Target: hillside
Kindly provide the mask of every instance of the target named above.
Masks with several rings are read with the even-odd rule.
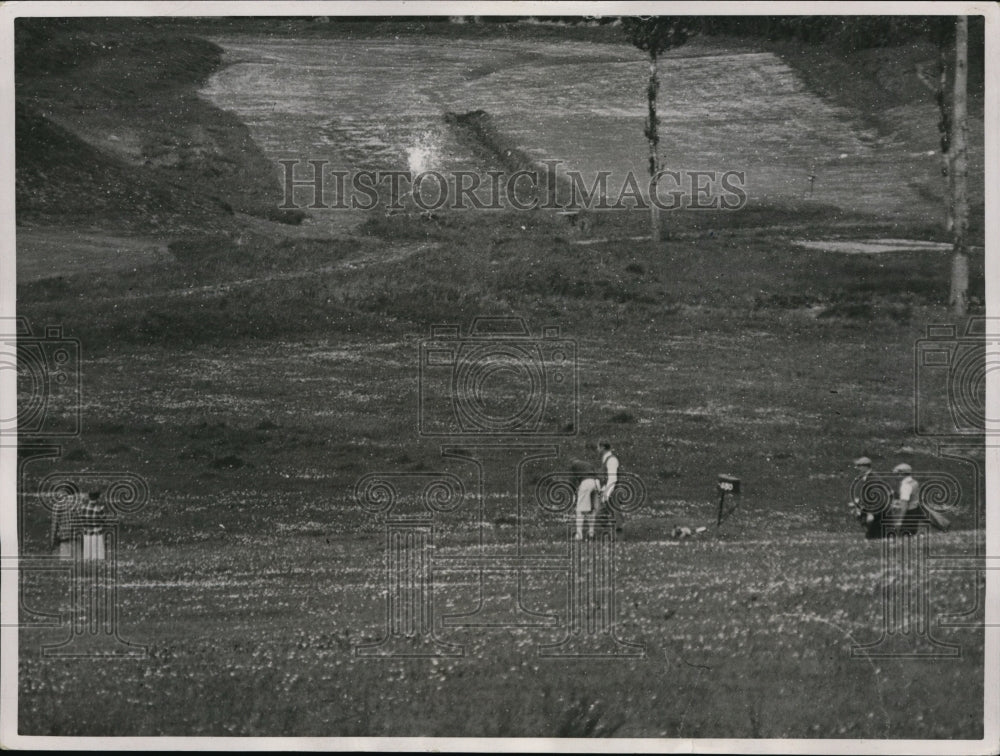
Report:
[[[489,307],[497,311],[571,312],[598,297],[632,311],[656,315],[699,306],[741,311],[802,309],[865,321],[884,316],[907,320],[915,308],[940,306],[947,294],[948,262],[944,255],[913,252],[843,258],[795,246],[802,239],[886,237],[924,239],[944,238],[932,212],[879,218],[808,197],[756,201],[740,212],[673,212],[665,219],[673,241],[663,250],[636,239],[649,228],[642,212],[595,214],[593,239],[582,241],[566,223],[550,213],[439,213],[436,218],[361,213],[355,233],[332,233],[313,222],[297,228],[270,221],[299,221],[301,213],[276,210],[280,200],[275,168],[234,113],[215,108],[196,91],[223,62],[221,48],[181,28],[140,21],[109,25],[87,20],[49,24],[19,22],[17,38],[17,149],[19,264],[26,276],[19,290],[20,308],[38,317],[71,318],[94,349],[120,340],[198,342],[219,338],[321,332],[346,318],[422,326],[430,319]],[[833,85],[843,77],[843,62],[785,51],[807,82],[833,100],[851,98],[851,89]],[[366,266],[330,269],[344,258],[371,258],[378,248],[419,245],[423,251],[378,274]],[[869,70],[883,66],[885,82],[900,81],[927,51],[917,48],[900,55],[867,54],[858,60]],[[863,117],[912,99],[923,120],[933,124],[933,107],[909,90],[856,102]],[[226,286],[236,279],[247,296],[223,295],[224,306],[191,310],[185,288]],[[90,302],[82,307],[71,292],[96,285],[111,297],[141,288],[145,294],[119,303]],[[137,235],[124,259],[157,263],[143,272],[103,276],[100,268],[119,269],[127,234]],[[982,256],[972,259],[972,296],[983,301]],[[66,234],[73,230],[105,232],[107,240],[92,236],[75,247]],[[972,215],[972,241],[982,240],[981,203]],[[720,41],[702,40],[687,52],[718,52]],[[511,144],[509,134],[491,131],[494,151]],[[73,274],[45,263],[74,257]],[[923,148],[934,132],[927,126],[920,141],[897,149]],[[850,170],[862,178],[873,169],[856,160]],[[766,179],[779,182],[784,174],[772,169]],[[272,287],[274,274],[293,277]],[[294,136],[294,119],[284,132]],[[365,82],[350,82],[360,92]]]
[[[237,212],[288,223],[300,222],[302,214],[281,210],[276,168],[233,112],[220,110],[195,92],[223,63],[223,50],[196,33],[263,33],[268,24],[236,19],[198,25],[190,21],[128,20],[113,24],[87,19],[48,22],[24,18],[17,23],[16,50],[18,223],[154,232],[195,231],[210,222],[216,228],[242,227],[231,217]],[[664,117],[665,159],[691,164],[691,155],[705,155],[726,165],[749,165],[755,177],[747,188],[755,204],[773,205],[784,196],[803,196],[809,169],[818,174],[816,202],[857,210],[881,205],[893,216],[930,217],[941,201],[942,189],[935,160],[913,157],[937,150],[936,108],[914,72],[933,59],[934,51],[926,43],[858,51],[706,36],[678,50],[678,59],[664,63]],[[745,127],[718,124],[701,135],[686,126],[694,100],[671,92],[671,78],[688,57],[702,58],[720,45],[725,49],[774,51],[808,87],[835,108],[816,115],[840,124],[848,114],[873,128],[877,136],[861,134],[856,156],[840,161],[834,153],[857,140],[847,123],[798,147],[810,154],[781,156],[781,168],[756,163],[755,149],[737,149],[731,140],[743,140]],[[608,151],[598,134],[560,134],[559,118],[539,121],[549,131],[542,135],[521,132],[540,117],[492,113],[502,143],[527,140],[536,155],[541,148],[589,171],[593,150]],[[524,41],[560,37],[580,45],[593,38],[606,58],[621,34],[612,27],[563,28],[502,24],[457,26],[459,36]],[[303,19],[271,24],[269,33],[338,38],[376,37],[390,27],[407,36],[441,34],[453,25],[384,24],[365,19],[348,24],[322,24]],[[974,244],[982,241],[982,61],[973,61],[970,83],[970,160],[971,234]],[[613,146],[618,162],[640,161],[643,146],[638,134],[632,147]],[[491,104],[488,87],[469,101],[470,109]],[[877,183],[858,181],[856,174],[877,167]],[[871,139],[877,139],[891,159],[870,151]],[[792,123],[802,129],[807,113],[794,113]],[[706,82],[718,77],[720,68],[708,65]],[[635,56],[627,45],[619,43],[625,57]],[[843,144],[825,145],[835,135]],[[794,190],[781,192],[781,182]]]
[[[200,229],[208,224],[229,226],[235,211],[294,221],[299,217],[275,210],[280,201],[274,167],[259,151],[241,122],[198,97],[195,89],[221,62],[221,49],[205,40],[156,30],[139,21],[110,25],[84,19],[45,24],[37,19],[21,19],[16,27],[16,159],[18,223],[70,225],[119,231]]]

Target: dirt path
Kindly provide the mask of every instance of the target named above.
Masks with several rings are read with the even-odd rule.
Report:
[[[96,270],[133,270],[143,267],[165,263],[173,259],[167,248],[167,242],[162,238],[147,236],[116,236],[94,232],[80,232],[49,228],[19,228],[16,232],[17,266],[17,280],[22,283],[56,276],[92,272]]]
[[[17,275],[20,284],[54,277],[102,271],[134,270],[175,262],[168,248],[166,239],[146,236],[114,236],[98,233],[86,233],[47,228],[19,229],[17,235]],[[418,253],[435,249],[440,244],[424,242],[390,245],[375,251],[369,250],[344,260],[317,268],[270,274],[191,287],[156,291],[132,291],[118,298],[126,300],[206,296],[219,296],[235,290],[343,271],[352,271],[372,265],[398,262]],[[304,238],[317,236],[317,229],[305,227],[282,227],[283,235]]]
[[[128,271],[175,261],[168,248],[172,235],[116,235],[95,231],[78,231],[48,226],[20,227],[16,233],[17,281],[23,283],[54,277],[102,271]],[[280,238],[308,239],[313,238],[323,239],[345,235],[365,220],[365,212],[342,212],[338,214],[327,214],[298,226],[277,223],[252,216],[237,214],[246,232]]]
[[[266,275],[191,287],[151,292],[130,292],[121,298],[126,300],[147,299],[156,299],[198,296],[220,296],[238,289],[255,287],[277,282],[294,280],[329,274],[338,271],[352,271],[375,264],[395,263],[419,253],[437,248],[439,243],[418,243],[414,244],[390,246],[374,252],[370,251],[336,263],[320,267],[283,273],[274,273]]]

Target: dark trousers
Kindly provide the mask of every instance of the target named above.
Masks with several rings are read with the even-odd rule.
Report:
[[[872,521],[865,524],[865,537],[869,539],[883,538],[887,532],[893,532],[898,534],[911,535],[916,533],[922,523],[929,524],[929,520],[920,507],[902,512],[884,512],[876,513]]]

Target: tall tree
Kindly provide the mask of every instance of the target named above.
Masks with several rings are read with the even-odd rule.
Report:
[[[649,79],[647,87],[648,113],[644,132],[649,144],[650,193],[655,192],[660,171],[658,147],[659,141],[659,119],[657,113],[657,99],[659,88],[658,57],[666,51],[684,44],[697,29],[698,19],[690,17],[653,16],[649,17],[627,17],[622,19],[622,28],[630,42],[639,49],[649,54]],[[660,210],[655,203],[650,202],[651,214],[651,232],[654,243],[661,238]]]
[[[966,316],[968,304],[968,259],[967,240],[969,213],[967,190],[968,164],[967,149],[967,128],[968,16],[959,16],[956,21],[955,32],[955,51],[954,96],[952,110],[953,154],[951,187],[953,191],[953,250],[950,304],[955,316]]]
[[[942,162],[941,173],[945,180],[944,203],[944,222],[946,231],[952,234],[954,225],[954,198],[952,153],[953,92],[949,90],[949,79],[952,73],[949,60],[952,56],[952,47],[955,35],[955,21],[948,17],[932,17],[926,20],[926,35],[937,47],[936,71],[932,73],[925,65],[917,65],[917,78],[933,93],[939,113],[938,126]]]

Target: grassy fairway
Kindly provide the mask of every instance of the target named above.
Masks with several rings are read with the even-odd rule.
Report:
[[[982,631],[935,629],[936,636],[962,645],[962,659],[873,661],[850,658],[850,645],[876,641],[881,629],[882,551],[846,521],[850,458],[864,451],[887,470],[900,443],[915,445],[914,467],[950,471],[971,487],[968,468],[935,457],[933,447],[912,435],[912,346],[925,324],[943,317],[936,286],[946,262],[930,253],[853,257],[794,248],[775,233],[737,227],[712,240],[695,231],[656,250],[641,241],[572,246],[541,219],[522,231],[519,216],[452,217],[440,226],[415,218],[393,238],[363,237],[337,244],[247,245],[236,268],[222,245],[145,273],[142,295],[130,294],[135,275],[109,272],[25,285],[20,306],[36,322],[75,322],[86,349],[84,436],[62,461],[29,465],[28,492],[49,470],[124,469],[144,474],[153,493],[149,508],[123,523],[121,634],[150,648],[146,662],[45,661],[36,650],[48,631],[23,632],[22,731],[40,733],[566,735],[976,737],[980,727]],[[642,477],[649,497],[628,522],[618,553],[620,635],[645,643],[646,656],[631,661],[538,659],[537,645],[558,641],[559,629],[442,629],[441,639],[466,645],[464,658],[408,661],[355,658],[352,645],[384,635],[384,521],[358,507],[353,484],[369,472],[456,472],[473,486],[470,470],[441,459],[439,443],[417,436],[418,354],[432,322],[467,320],[474,314],[523,315],[533,328],[558,323],[579,348],[580,434],[562,445],[559,458],[530,465],[521,494],[530,497],[532,480],[587,454],[585,439],[612,436],[629,471]],[[719,531],[679,544],[668,537],[674,525],[710,525],[714,516],[713,479],[718,471],[738,474],[747,488],[741,506]],[[511,518],[519,488],[505,469],[486,466],[498,497],[487,502],[486,541],[501,549],[515,541]],[[934,573],[930,594],[934,615],[974,609],[976,586],[968,573]],[[436,572],[436,617],[474,609],[476,573]],[[522,515],[530,548],[556,548],[565,543],[565,525],[530,506]],[[934,553],[972,554],[977,544],[971,500],[966,499],[952,534],[934,538]],[[468,509],[444,521],[436,541],[439,555],[460,554],[476,539]],[[528,575],[527,603],[566,616],[557,581]],[[35,587],[39,608],[58,606],[65,582]],[[41,548],[46,521],[29,506],[28,540]],[[100,286],[106,296],[80,304],[78,292]],[[96,715],[88,691],[106,692]]]
[[[316,497],[271,495],[266,504],[306,510],[327,536],[283,528],[273,518],[266,527],[276,534],[212,531],[199,543],[131,548],[121,561],[123,636],[150,645],[150,658],[142,661],[40,660],[35,645],[42,633],[23,634],[21,703],[22,732],[51,734],[564,736],[777,737],[959,738],[980,736],[982,632],[936,632],[937,636],[962,644],[962,660],[852,660],[849,646],[879,639],[879,548],[850,534],[800,530],[795,536],[743,537],[679,545],[662,539],[623,545],[620,562],[621,636],[646,643],[646,657],[633,660],[542,659],[535,647],[561,639],[561,632],[538,630],[453,630],[440,637],[465,645],[465,658],[396,660],[353,657],[351,645],[382,636],[381,536],[339,532],[334,503]],[[934,581],[934,610],[958,609],[974,591],[968,577]],[[234,491],[211,502],[213,507],[253,507],[251,491]],[[964,534],[947,537],[934,547],[962,550],[968,541]],[[193,511],[200,500],[188,498],[174,507]],[[589,732],[581,709],[597,719]]]

